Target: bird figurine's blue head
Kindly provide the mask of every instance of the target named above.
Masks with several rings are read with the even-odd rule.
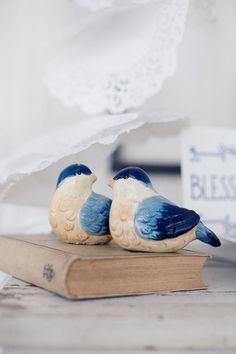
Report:
[[[132,167],[128,167],[124,168],[117,173],[109,183],[109,186],[112,188],[116,181],[123,180],[123,181],[134,180],[139,182],[144,186],[149,188],[154,189],[152,185],[151,181],[149,177],[144,170],[138,167],[136,167],[130,166]]]
[[[62,185],[63,182],[69,178],[77,178],[85,176],[90,176],[90,180],[92,183],[96,181],[97,178],[96,177],[88,167],[82,164],[73,164],[66,167],[66,168],[62,170],[58,178],[56,187],[58,188],[58,187]]]

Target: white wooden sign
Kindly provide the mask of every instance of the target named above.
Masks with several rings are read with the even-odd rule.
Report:
[[[217,128],[195,127],[184,131],[182,137],[182,174],[184,203],[186,207],[193,209],[199,213],[206,224],[220,236],[228,240],[236,242],[236,130],[230,129]]]

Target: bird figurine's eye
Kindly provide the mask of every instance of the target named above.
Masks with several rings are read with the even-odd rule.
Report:
[[[81,175],[81,171],[79,171],[78,170],[77,175]]]
[[[125,175],[124,178],[124,179],[128,179],[129,177],[129,175]]]

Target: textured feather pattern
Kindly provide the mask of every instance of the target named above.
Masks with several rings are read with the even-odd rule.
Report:
[[[72,197],[60,198],[60,194],[56,193],[54,196],[50,209],[50,222],[54,230],[59,237],[67,241],[72,241],[78,231],[77,230],[78,226],[76,222],[76,218],[78,213],[79,207],[80,206],[78,198]],[[84,233],[80,232],[80,240],[85,241],[89,236]]]
[[[134,221],[136,230],[139,236],[146,239],[159,240],[163,240],[169,238],[174,238],[187,232],[199,223],[200,217],[198,214],[191,210],[179,207],[170,202],[166,199],[162,197],[157,196],[153,196],[145,199],[141,202],[137,210]]]
[[[81,209],[80,214],[80,221],[81,225],[86,232],[92,235],[97,235],[97,236],[109,234],[109,216],[111,204],[111,200],[104,196],[92,192],[86,202]]]
[[[78,244],[103,244],[109,242],[111,237],[108,233],[104,235],[103,234],[97,235],[85,231],[80,221],[80,214],[83,207],[87,202],[91,195],[91,188],[86,180],[83,176],[77,176],[79,177],[66,178],[60,186],[55,191],[49,210],[49,219],[54,232],[59,238],[66,242]]]
[[[111,209],[110,214],[110,230],[113,238],[117,244],[124,248],[131,250],[151,252],[175,252],[184,247],[190,242],[196,238],[195,233],[195,227],[188,232],[175,238],[171,238],[163,240],[158,240],[146,239],[139,236],[135,229],[134,222],[134,217],[136,213],[138,206],[138,202],[133,200],[132,203],[130,200],[126,202],[116,201],[113,200]]]

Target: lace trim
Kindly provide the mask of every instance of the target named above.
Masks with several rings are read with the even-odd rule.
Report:
[[[157,20],[155,32],[150,48],[144,57],[125,70],[109,73],[103,73],[83,68],[77,64],[76,58],[69,62],[68,54],[61,55],[52,61],[44,81],[48,87],[52,95],[58,98],[67,106],[78,106],[87,113],[92,114],[96,114],[100,112],[119,113],[129,111],[141,105],[147,99],[151,96],[159,92],[165,78],[173,74],[176,66],[176,48],[183,35],[185,24],[185,19],[188,6],[189,0],[167,0],[158,2]]]

